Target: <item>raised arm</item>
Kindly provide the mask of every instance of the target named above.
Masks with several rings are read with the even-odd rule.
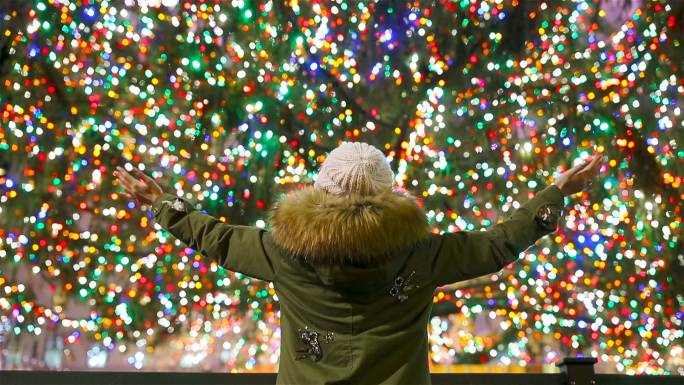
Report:
[[[580,164],[570,169],[560,176],[557,181],[536,194],[534,198],[524,203],[505,220],[483,231],[463,231],[434,236],[432,242],[434,259],[431,260],[431,270],[438,286],[497,272],[510,263],[518,259],[519,255],[538,239],[555,231],[564,208],[564,197],[579,191],[598,175],[601,157],[596,156],[592,161]]]
[[[140,171],[136,171],[136,178],[122,169],[118,169],[115,175],[119,178],[119,182],[126,190],[126,196],[136,199],[151,207],[155,222],[189,247],[209,258],[216,260],[223,267],[259,279],[271,281],[275,280],[275,271],[263,244],[264,230],[254,227],[225,224],[214,217],[193,209],[191,204],[185,200],[168,193],[164,193],[154,180]]]

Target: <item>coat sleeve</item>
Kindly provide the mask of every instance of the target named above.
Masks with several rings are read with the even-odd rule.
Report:
[[[207,257],[215,260],[224,268],[259,279],[270,281],[275,280],[275,270],[263,244],[264,230],[256,227],[243,226],[226,224],[211,216],[193,209],[190,203],[169,193],[164,193],[153,202],[151,208],[155,222],[189,247]]]
[[[432,258],[431,271],[438,286],[497,272],[510,263],[516,260],[522,252],[540,238],[555,231],[564,205],[564,195],[558,187],[552,184],[536,194],[534,198],[523,204],[502,222],[498,223],[483,231],[462,231],[434,236],[431,249]]]

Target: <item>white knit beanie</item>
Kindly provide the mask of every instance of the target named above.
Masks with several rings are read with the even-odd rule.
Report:
[[[315,188],[339,195],[354,193],[362,195],[372,195],[383,191],[392,190],[394,175],[389,166],[383,153],[376,148],[366,143],[356,142],[345,142],[332,151],[325,160],[321,167],[314,185]]]

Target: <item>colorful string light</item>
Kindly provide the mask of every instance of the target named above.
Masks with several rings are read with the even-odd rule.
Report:
[[[430,328],[432,368],[465,362],[528,366],[552,363],[566,355],[593,355],[609,370],[630,373],[684,373],[682,270],[682,160],[684,88],[681,5],[658,1],[634,1],[632,9],[605,9],[590,1],[534,2],[493,0],[362,2],[128,0],[121,2],[86,0],[35,0],[2,14],[6,54],[0,56],[0,324],[12,339],[66,329],[65,345],[95,341],[110,351],[146,346],[128,360],[132,367],[142,369],[145,355],[173,339],[198,346],[184,362],[197,363],[222,334],[241,335],[224,345],[231,370],[264,370],[277,362],[277,299],[272,285],[227,272],[174,240],[134,203],[125,200],[110,176],[115,166],[138,167],[158,178],[168,191],[182,194],[226,222],[265,227],[269,207],[279,193],[311,182],[325,154],[343,140],[367,141],[385,150],[397,174],[397,183],[419,196],[435,232],[473,230],[493,225],[546,185],[571,160],[598,152],[609,157],[602,184],[568,201],[561,229],[527,250],[522,261],[497,275],[437,290]],[[102,352],[93,350],[90,358],[97,366]],[[48,291],[33,290],[36,281],[46,283]],[[69,310],[86,307],[86,314],[71,314]]]

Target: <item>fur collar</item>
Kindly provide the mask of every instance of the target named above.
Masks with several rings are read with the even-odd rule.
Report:
[[[313,264],[341,264],[348,263],[365,265],[388,260],[398,251],[413,244],[429,235],[429,228],[424,212],[417,204],[411,195],[389,191],[370,196],[362,196],[340,197],[311,187],[288,194],[276,204],[270,214],[271,235],[274,242],[292,257],[300,257]]]

